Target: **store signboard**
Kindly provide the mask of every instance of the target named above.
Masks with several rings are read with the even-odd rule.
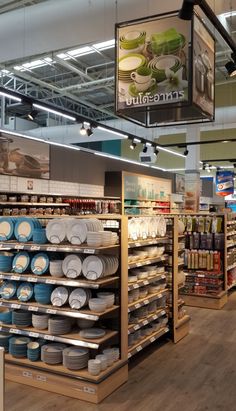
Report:
[[[147,127],[154,127],[173,124],[191,123],[206,120],[211,122],[214,118],[214,67],[215,49],[214,40],[198,17],[194,15],[191,21],[181,20],[176,12],[164,14],[117,24],[116,29],[116,113],[120,116]]]
[[[234,173],[231,171],[227,170],[223,170],[221,171],[217,171],[216,174],[216,194],[220,196],[227,196],[234,193]]]
[[[0,132],[0,174],[10,175],[15,176],[42,179],[50,179],[50,148],[48,143],[41,142],[5,132]]]
[[[125,174],[124,179],[124,198],[128,200],[161,200],[165,201],[167,197],[171,194],[171,184],[172,186],[171,180],[154,178],[130,174]]]

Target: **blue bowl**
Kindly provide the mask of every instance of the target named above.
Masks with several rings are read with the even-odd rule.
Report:
[[[46,230],[42,228],[41,229],[37,228],[38,229],[34,229],[33,234],[33,241],[34,243],[43,244],[47,243]]]
[[[1,307],[0,310],[0,322],[7,324],[12,324],[12,312],[11,310],[7,308]]]

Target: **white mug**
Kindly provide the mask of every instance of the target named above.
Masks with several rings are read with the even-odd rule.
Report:
[[[136,72],[132,72],[131,74],[131,78],[136,82],[141,83],[139,84],[144,83],[142,84],[146,83],[151,80],[152,75],[151,73],[147,75],[141,75]]]
[[[137,91],[140,92],[144,92],[154,85],[156,82],[157,81],[153,78],[150,79],[150,80],[144,83],[139,83],[135,81],[134,83]]]

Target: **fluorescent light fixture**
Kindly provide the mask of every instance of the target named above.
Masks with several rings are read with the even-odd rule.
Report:
[[[101,156],[107,158],[113,158],[111,159],[122,161],[128,163],[134,164],[140,166],[147,167],[151,167],[147,164],[143,164],[139,162],[116,156],[106,154],[98,152],[94,152],[95,155]]]
[[[90,54],[94,52],[91,48],[92,47],[86,46],[84,47],[82,47],[77,49],[71,50],[67,52],[69,56],[76,57],[80,56]]]
[[[62,53],[61,53],[56,56],[59,58],[64,59],[69,58],[68,54]]]
[[[186,158],[186,156],[184,154],[173,151],[159,146],[157,146],[158,150],[166,152],[171,154],[174,155],[184,158]]]
[[[99,43],[95,44],[94,43],[92,47],[93,47],[98,50],[105,50],[111,48],[113,48],[115,45],[115,39],[113,39],[111,40],[106,41]]]
[[[229,165],[227,166],[220,166],[221,169],[234,169],[234,166],[232,165],[233,166]]]
[[[160,167],[154,166],[150,166],[151,168],[163,171],[170,171],[165,169],[164,169]]]
[[[97,129],[107,132],[108,132],[115,135],[120,136],[125,139],[128,139],[128,135],[121,133],[117,131],[112,130],[101,126],[98,126]]]
[[[22,102],[22,99],[18,97],[14,96],[9,93],[1,91],[0,92],[0,96],[3,96],[8,98],[17,102]]]
[[[76,121],[76,118],[72,116],[65,114],[61,112],[44,106],[37,104],[33,103],[33,105],[34,107],[47,112],[55,114],[70,120],[72,121]]]
[[[223,143],[228,143],[229,141],[228,140],[224,140],[224,141],[221,142]]]
[[[183,168],[175,168],[171,169],[165,169],[165,171],[170,172],[180,171],[184,171],[187,169]]]
[[[152,143],[148,142],[144,143],[147,145],[145,146],[151,147],[152,145]]]
[[[90,127],[91,124],[88,122],[84,121],[83,124],[88,127]]]
[[[141,139],[135,138],[132,140],[136,143],[141,143]]]

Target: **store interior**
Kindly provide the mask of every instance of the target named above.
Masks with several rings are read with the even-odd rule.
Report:
[[[0,34],[3,46],[0,50],[0,398],[0,411],[84,410],[93,411],[120,410],[209,411],[234,409],[235,397],[233,382],[236,368],[234,316],[236,300],[236,122],[236,0],[167,0],[163,2],[148,0],[0,0]]]

